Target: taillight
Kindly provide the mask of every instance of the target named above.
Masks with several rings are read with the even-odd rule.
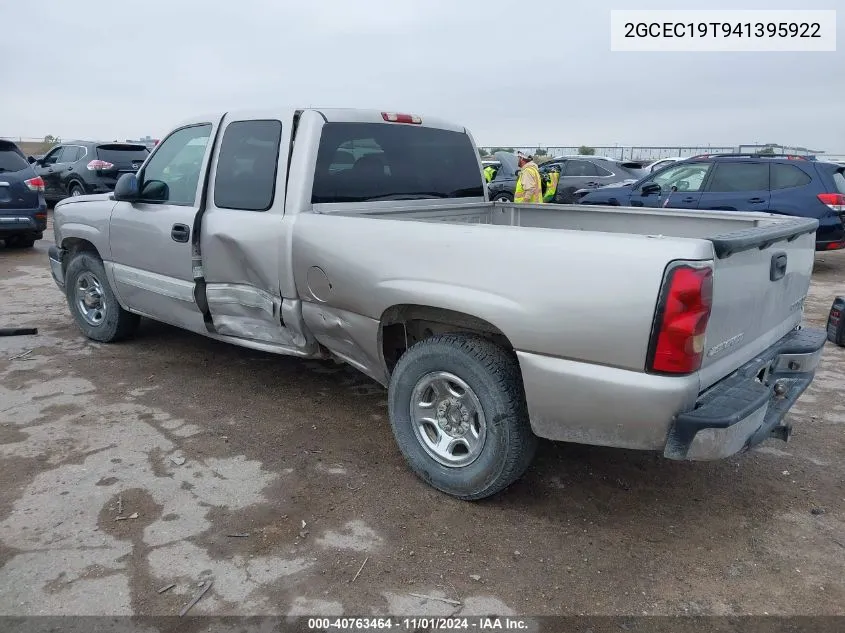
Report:
[[[92,171],[103,170],[109,170],[114,168],[113,164],[105,161],[99,160],[91,160],[87,165],[87,169]]]
[[[414,115],[382,112],[383,119],[388,122],[394,122],[416,124],[421,124],[422,122],[420,117]]]
[[[45,189],[45,183],[41,177],[36,177],[23,181],[29,190],[44,193]]]
[[[690,374],[700,369],[704,351],[705,333],[711,312],[713,289],[713,274],[711,268],[680,264],[669,270],[662,294],[652,335],[648,367],[653,372],[669,374]]]
[[[839,250],[845,248],[845,242],[831,242],[827,244],[826,243],[825,250]]]
[[[837,193],[823,193],[818,195],[818,199],[832,210],[838,212],[845,212],[845,194]]]

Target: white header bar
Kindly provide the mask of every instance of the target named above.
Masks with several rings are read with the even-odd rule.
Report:
[[[611,14],[611,51],[630,52],[836,52],[836,10],[613,10]]]

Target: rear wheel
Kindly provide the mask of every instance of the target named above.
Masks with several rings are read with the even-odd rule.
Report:
[[[77,183],[73,183],[70,188],[69,191],[70,196],[76,197],[84,195],[84,191],[81,185]]]
[[[395,438],[410,467],[418,476],[436,489],[461,499],[476,500],[494,495],[520,478],[531,463],[536,449],[537,439],[530,429],[518,361],[514,354],[481,337],[464,334],[449,334],[430,337],[410,347],[400,359],[391,377],[388,396],[390,418]]]
[[[494,195],[493,200],[496,202],[513,202],[513,196],[507,193],[499,193]]]
[[[88,338],[100,342],[114,342],[130,336],[137,327],[140,317],[123,309],[118,302],[108,282],[103,264],[97,256],[88,252],[82,252],[75,255],[68,264],[66,275],[66,294],[69,307],[79,327]]]

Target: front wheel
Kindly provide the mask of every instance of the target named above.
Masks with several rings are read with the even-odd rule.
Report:
[[[77,183],[73,183],[69,190],[70,197],[76,197],[80,196],[85,195],[82,186]]]
[[[140,317],[125,310],[121,307],[110,287],[102,261],[94,253],[82,252],[75,255],[68,264],[65,277],[66,285],[66,295],[69,307],[79,327],[88,338],[100,342],[113,342],[126,338],[132,334],[140,321]]]
[[[494,202],[513,202],[513,198],[510,194],[506,193],[499,193],[493,197]]]
[[[477,500],[496,494],[520,478],[529,466],[536,451],[537,439],[530,428],[519,366],[514,354],[481,337],[463,334],[447,334],[430,337],[409,348],[399,361],[391,377],[388,400],[391,425],[400,449],[411,468],[417,475],[436,489],[463,500]]]

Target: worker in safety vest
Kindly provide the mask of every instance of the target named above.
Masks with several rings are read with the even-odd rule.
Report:
[[[518,155],[518,163],[520,170],[517,181],[514,199],[515,203],[539,203],[543,202],[543,186],[542,177],[536,164],[533,159],[533,156],[526,156],[520,152]]]
[[[487,165],[483,171],[486,182],[491,182],[496,173],[495,167],[491,165]]]
[[[551,169],[544,179],[544,183],[543,202],[550,203],[554,201],[556,192],[560,177],[560,167]]]

